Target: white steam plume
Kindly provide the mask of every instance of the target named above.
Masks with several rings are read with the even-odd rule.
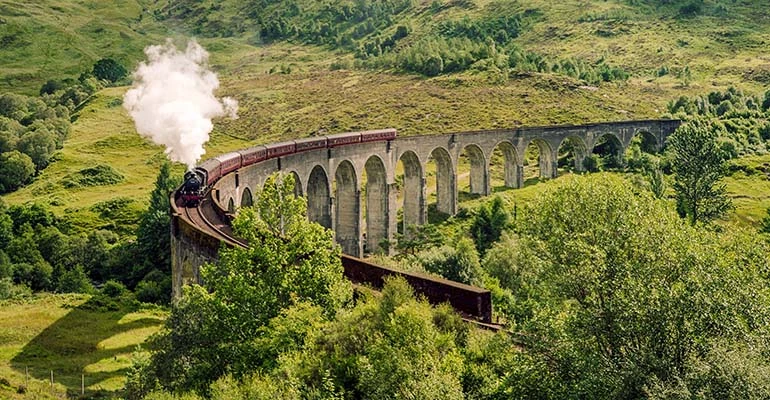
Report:
[[[209,70],[207,65],[208,53],[195,41],[188,42],[186,50],[182,52],[175,47],[170,38],[165,44],[150,46],[145,49],[148,61],[142,62],[134,73],[134,86],[124,95],[124,105],[134,120],[138,133],[167,148],[165,152],[171,160],[185,163],[191,170],[205,152],[203,146],[209,139],[209,134],[213,127],[212,118],[227,115],[231,118],[237,118],[238,102],[234,99],[226,97],[221,100],[214,96],[214,92],[220,85],[216,74]]]

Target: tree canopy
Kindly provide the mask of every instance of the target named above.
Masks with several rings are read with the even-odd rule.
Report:
[[[241,376],[272,360],[265,357],[257,341],[265,335],[265,326],[284,309],[298,302],[305,302],[319,309],[328,317],[351,298],[351,285],[343,278],[339,247],[334,241],[332,232],[306,219],[306,200],[294,196],[294,178],[274,175],[268,179],[253,208],[240,209],[233,225],[235,233],[250,244],[248,248],[221,248],[218,262],[202,267],[202,279],[208,286],[188,288],[166,324],[167,332],[154,341],[153,369],[163,386],[174,389],[207,391],[210,383],[228,372]]]
[[[672,155],[672,167],[675,179],[674,188],[677,193],[678,208],[689,218],[692,225],[701,222],[705,223],[721,216],[732,207],[730,198],[727,196],[725,184],[720,182],[726,173],[726,155],[718,145],[717,139],[719,135],[716,127],[712,124],[701,120],[696,119],[679,127],[667,141],[668,149]]]
[[[629,398],[662,396],[672,390],[718,394],[745,390],[741,386],[750,381],[755,393],[768,393],[751,369],[766,370],[768,363],[757,358],[751,346],[761,352],[769,349],[766,341],[770,319],[770,295],[766,273],[770,265],[767,244],[750,234],[718,234],[684,224],[666,205],[646,192],[637,194],[631,185],[618,178],[603,174],[570,179],[529,206],[521,219],[519,249],[526,257],[511,258],[516,262],[524,262],[532,271],[517,276],[525,281],[511,287],[522,308],[529,311],[519,323],[538,338],[531,345],[532,352],[558,365],[551,372],[557,385],[546,389],[566,398],[569,393],[590,393],[591,398]],[[745,357],[745,363],[722,364],[724,357]],[[736,382],[723,382],[721,373],[736,376]],[[503,251],[494,247],[490,253]]]

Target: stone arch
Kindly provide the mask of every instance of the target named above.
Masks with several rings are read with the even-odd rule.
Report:
[[[570,135],[561,141],[557,150],[557,166],[568,168],[571,163],[575,171],[584,171],[584,161],[587,155],[587,146],[585,142],[580,136]]]
[[[497,154],[498,150],[502,154],[503,174],[503,183],[505,187],[512,188],[520,188],[523,183],[523,168],[522,163],[515,148],[512,143],[506,140],[498,143],[494,148],[489,158],[490,185],[491,187],[493,163],[496,163],[498,158]]]
[[[635,133],[625,145],[623,153],[623,162],[624,166],[631,170],[640,170],[646,167],[651,160],[650,155],[658,153],[658,141],[656,136],[645,130],[640,130]]]
[[[307,205],[308,219],[330,229],[332,229],[330,189],[329,182],[325,169],[317,164],[311,171],[307,185]]]
[[[403,167],[403,176],[401,196],[403,197],[402,218],[402,232],[406,233],[406,227],[410,225],[419,225],[424,223],[425,219],[425,204],[424,179],[423,168],[418,156],[412,151],[405,151],[399,159]]]
[[[303,185],[299,175],[296,171],[293,170],[288,173],[293,176],[295,183],[294,190],[294,194],[297,198],[303,196]]]
[[[477,144],[469,144],[464,147],[462,153],[468,160],[469,165],[470,163],[469,184],[470,194],[475,195],[489,195],[489,186],[487,162],[483,151]],[[456,166],[455,170],[460,170]],[[458,159],[458,165],[460,162],[459,157]]]
[[[437,201],[436,208],[439,213],[454,215],[456,211],[456,176],[452,160],[448,151],[440,146],[431,151],[430,159],[436,163],[436,193]]]
[[[347,160],[343,160],[337,167],[335,174],[335,228],[337,242],[341,245],[343,253],[354,256],[360,256],[360,198],[356,171],[352,163]]]
[[[635,132],[629,144],[636,140],[640,140],[641,149],[643,152],[652,153],[656,153],[660,151],[662,147],[662,145],[659,141],[657,136],[645,129],[641,129]]]
[[[240,206],[243,207],[248,207],[253,206],[253,198],[251,190],[248,188],[244,188],[241,198]]]
[[[613,133],[606,133],[596,139],[590,153],[599,155],[602,159],[602,166],[608,168],[616,168],[623,165],[623,156],[625,149],[619,137]]]
[[[231,196],[228,201],[228,204],[227,209],[230,214],[235,213],[236,210],[234,200]]]
[[[527,148],[534,143],[538,151],[538,157],[539,177],[544,178],[552,178],[556,177],[557,167],[553,149],[551,145],[545,140],[538,138],[534,138],[527,144]]]
[[[366,214],[366,235],[365,248],[367,252],[374,253],[380,251],[380,243],[384,240],[388,238],[388,204],[389,198],[387,180],[387,174],[384,163],[379,156],[373,155],[366,161],[364,169],[366,174],[366,200],[365,204]]]

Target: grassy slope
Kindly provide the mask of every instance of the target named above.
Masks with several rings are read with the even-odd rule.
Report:
[[[109,57],[130,64],[142,56],[141,51],[143,47],[167,35],[174,35],[171,31],[156,23],[146,10],[153,2],[146,0],[127,0],[119,2],[54,0],[21,1],[1,0],[0,5],[0,35],[8,43],[0,46],[0,91],[10,90],[27,94],[37,94],[41,84],[49,79],[76,78],[82,72],[88,69],[100,58]]]
[[[19,302],[0,302],[0,378],[5,378],[11,386],[0,385],[0,399],[61,397],[63,393],[80,394],[81,374],[85,375],[86,394],[100,390],[113,391],[123,387],[131,353],[149,336],[157,331],[166,313],[150,309],[105,311],[95,307],[93,299],[85,295],[59,295],[41,294],[27,301]],[[25,370],[29,371],[28,397],[16,393],[17,388],[25,383]],[[51,390],[49,384],[50,370],[54,371],[54,396],[50,396]]]

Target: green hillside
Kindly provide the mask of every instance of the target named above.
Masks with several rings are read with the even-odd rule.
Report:
[[[662,117],[667,111],[667,103],[683,95],[696,96],[735,85],[750,94],[761,95],[770,76],[770,65],[763,53],[763,43],[770,40],[768,11],[754,2],[710,1],[699,2],[605,1],[524,2],[508,1],[385,1],[382,7],[370,10],[363,3],[299,1],[156,2],[131,1],[119,3],[46,1],[27,4],[0,2],[1,27],[0,74],[7,90],[31,94],[47,79],[75,78],[100,57],[113,57],[131,68],[143,58],[142,47],[168,36],[178,38],[196,36],[211,54],[211,61],[223,84],[220,93],[240,100],[240,120],[217,120],[208,155],[248,145],[304,136],[320,131],[332,132],[390,126],[407,135],[539,124],[577,123]],[[11,204],[34,200],[52,204],[57,210],[82,213],[87,226],[110,225],[87,210],[98,203],[125,197],[128,210],[142,208],[163,151],[136,136],[120,101],[124,87],[99,92],[76,116],[70,137],[54,163],[29,186],[5,197]],[[397,59],[419,47],[442,54],[442,42],[461,39],[482,47],[492,40],[501,60],[523,55],[528,61],[512,66],[490,56],[469,65],[465,70],[428,77],[399,66]],[[109,165],[127,178],[111,187],[63,188],[62,179],[92,163]],[[629,78],[596,83],[583,80],[579,74],[599,72],[602,64],[630,73]],[[396,33],[401,25],[409,33],[388,48],[382,42]],[[378,55],[361,53],[375,42]],[[286,29],[270,27],[278,20]],[[504,19],[505,15],[516,16],[514,23]],[[323,27],[335,21],[333,32]],[[578,75],[563,67],[576,66]],[[488,33],[496,39],[478,39]],[[509,33],[493,31],[500,26]]]
[[[131,70],[144,59],[143,48],[171,38],[180,44],[194,37],[211,53],[210,63],[222,82],[217,96],[232,96],[240,102],[239,120],[217,119],[204,158],[252,145],[328,133],[387,127],[398,128],[400,136],[521,126],[705,115],[723,125],[726,133],[719,144],[733,156],[725,182],[735,208],[718,228],[737,226],[755,233],[770,206],[770,61],[770,10],[763,2],[747,0],[349,0],[119,0],[0,0],[0,92],[36,96],[49,79],[74,83],[100,59],[112,58]],[[139,136],[121,101],[131,82],[126,78],[71,106],[72,125],[63,147],[53,153],[50,164],[25,187],[1,197],[9,205],[41,202],[63,219],[69,237],[102,229],[117,232],[115,248],[134,241],[135,230],[165,156],[162,148]],[[29,395],[44,398],[78,394],[81,372],[86,372],[86,390],[95,397],[121,388],[133,348],[157,330],[166,313],[134,304],[105,310],[91,295],[42,295],[0,303],[0,398],[20,398],[25,368],[30,367]],[[542,197],[544,192],[565,182],[570,170],[561,169],[559,179],[538,180],[535,155],[528,154],[524,189],[503,189],[500,169],[493,169],[492,189],[518,210]],[[468,164],[461,162],[458,179],[461,214],[439,226],[446,237],[467,229],[477,208],[484,201],[468,194]],[[641,173],[615,170],[597,178],[620,174],[637,189],[647,184]],[[51,369],[57,370],[53,396],[46,382]],[[669,174],[667,198],[673,210],[674,195]],[[90,174],[103,174],[107,179],[94,185]],[[180,176],[185,167],[178,163],[173,172]],[[428,184],[435,184],[435,176],[428,170]],[[428,190],[429,202],[435,202],[435,192]]]

